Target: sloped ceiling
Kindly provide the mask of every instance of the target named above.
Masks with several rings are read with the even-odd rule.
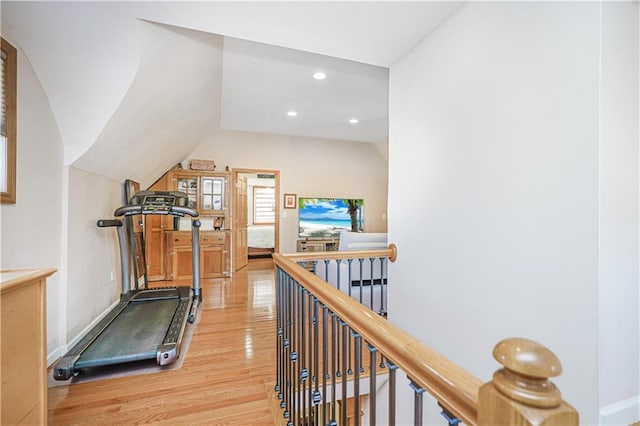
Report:
[[[220,126],[221,102],[223,107],[222,35],[330,56],[360,63],[347,66],[367,70],[363,76],[375,80],[459,7],[459,2],[215,2],[4,2],[0,4],[3,29],[10,31],[28,57],[48,96],[65,148],[65,163],[117,180],[124,176],[137,178],[143,182],[183,159],[214,126]],[[353,133],[344,135],[327,132],[330,123],[343,119],[335,117],[320,123],[296,123],[290,134],[373,142],[386,130],[379,118],[364,122],[360,128],[346,128]],[[273,126],[273,120],[262,123],[263,129],[259,130],[254,120],[222,112],[223,119],[230,128],[280,132],[286,132],[284,124]],[[299,87],[290,91],[302,99],[316,99],[313,106],[322,102]],[[377,136],[364,135],[377,125]],[[235,89],[232,96],[240,100],[241,92]],[[244,105],[249,105],[255,100],[249,96]],[[362,89],[370,94],[378,90]],[[246,42],[238,40],[236,48]],[[362,107],[372,105],[366,100]]]
[[[136,76],[121,103],[93,145],[77,160],[73,163],[75,167],[105,176],[118,181],[131,178],[147,185],[169,168],[186,157],[204,137],[219,126],[220,108],[220,84],[222,75],[222,36],[142,21],[138,23],[140,31],[140,64]]]

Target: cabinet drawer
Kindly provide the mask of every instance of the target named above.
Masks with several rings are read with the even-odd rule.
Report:
[[[175,246],[191,246],[191,242],[192,240],[190,232],[173,232],[168,234],[168,238],[171,243]]]
[[[226,239],[226,232],[213,232],[207,231],[200,233],[200,246],[213,245],[224,244]]]

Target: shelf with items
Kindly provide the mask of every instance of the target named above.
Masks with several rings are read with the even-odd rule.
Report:
[[[319,252],[334,251],[338,250],[339,238],[329,238],[325,239],[301,239],[297,241],[297,252]]]
[[[187,195],[188,199],[188,207],[197,210],[198,208],[198,177],[183,177],[177,176],[175,180],[175,190],[183,192]]]
[[[228,193],[227,189],[229,177],[229,172],[191,171],[178,170],[169,172],[167,182],[170,190],[185,192],[189,198],[189,207],[198,211],[201,216],[227,216],[228,204]]]
[[[297,241],[297,252],[318,252],[337,251],[339,243],[339,238],[330,238],[326,239],[301,239]],[[310,261],[300,263],[303,267],[312,272],[313,272],[314,268],[314,263]]]

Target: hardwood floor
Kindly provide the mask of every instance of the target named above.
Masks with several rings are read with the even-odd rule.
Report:
[[[178,369],[156,373],[48,388],[48,422],[54,425],[83,424],[127,424],[156,423],[176,425],[192,424],[259,425],[274,425],[273,406],[273,386],[275,382],[275,308],[272,260],[267,259],[249,263],[249,267],[234,274],[233,279],[219,279],[203,280],[203,296],[202,312],[182,367]]]

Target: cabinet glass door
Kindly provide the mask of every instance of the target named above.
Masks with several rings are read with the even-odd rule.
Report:
[[[177,189],[178,191],[186,193],[188,197],[188,207],[196,210],[198,209],[197,202],[197,178],[193,177],[183,177],[185,178],[177,177]]]
[[[225,208],[224,191],[225,179],[222,177],[202,177],[202,209],[208,211],[221,211]]]

